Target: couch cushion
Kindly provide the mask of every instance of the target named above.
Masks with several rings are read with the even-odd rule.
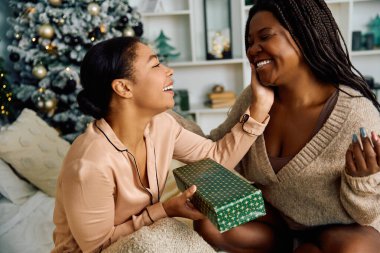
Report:
[[[13,203],[19,205],[23,204],[27,199],[29,197],[35,194],[37,190],[33,186],[27,182],[19,178],[15,173],[10,166],[1,159],[0,160],[0,194],[7,199]]]
[[[55,189],[57,177],[64,157],[69,148],[70,144],[59,136],[57,131],[36,115],[34,111],[28,109],[24,109],[16,121],[0,132],[0,158],[8,163],[23,177],[38,188],[50,196],[55,196]]]

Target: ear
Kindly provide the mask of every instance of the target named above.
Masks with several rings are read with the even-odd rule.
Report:
[[[118,95],[125,98],[129,98],[133,97],[132,91],[131,88],[132,84],[129,80],[123,79],[116,79],[112,81],[111,85],[114,92]]]

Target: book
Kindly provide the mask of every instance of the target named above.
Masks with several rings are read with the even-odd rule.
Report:
[[[231,99],[227,100],[222,100],[216,101],[210,100],[205,103],[205,105],[210,107],[211,108],[221,108],[230,107],[235,103],[236,99]]]
[[[236,96],[235,92],[229,91],[224,91],[226,92],[218,93],[209,93],[208,95],[209,99],[221,99],[232,98],[236,98]]]

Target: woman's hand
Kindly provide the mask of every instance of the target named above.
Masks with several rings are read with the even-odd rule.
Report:
[[[259,122],[263,122],[266,118],[273,104],[274,100],[274,92],[272,88],[268,86],[264,86],[259,82],[254,64],[251,63],[251,79],[252,97],[252,101],[250,109],[250,113],[252,118]]]
[[[166,212],[169,217],[181,217],[188,218],[192,220],[197,220],[206,218],[205,217],[205,216],[195,208],[189,200],[193,195],[196,191],[196,186],[194,185],[190,187],[180,195],[172,198],[163,203],[163,206]]]
[[[354,177],[363,177],[371,175],[376,173],[380,171],[380,138],[375,132],[371,132],[371,136],[373,147],[371,143],[370,137],[368,137],[365,128],[360,128],[362,147],[356,134],[353,135],[353,141],[346,153],[346,173]]]

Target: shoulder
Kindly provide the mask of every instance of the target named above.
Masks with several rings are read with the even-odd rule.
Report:
[[[105,138],[99,135],[93,128],[93,123],[91,123],[83,134],[77,137],[71,146],[63,162],[61,172],[62,176],[80,181],[87,180],[96,175],[104,177],[112,176],[112,172],[108,169],[113,162],[112,154],[114,154],[113,149]]]
[[[340,86],[341,90],[339,93],[339,97],[338,102],[336,108],[342,110],[346,110],[348,113],[347,121],[355,125],[354,127],[370,127],[377,131],[380,130],[380,113],[370,100],[362,95],[360,92],[346,86]]]

